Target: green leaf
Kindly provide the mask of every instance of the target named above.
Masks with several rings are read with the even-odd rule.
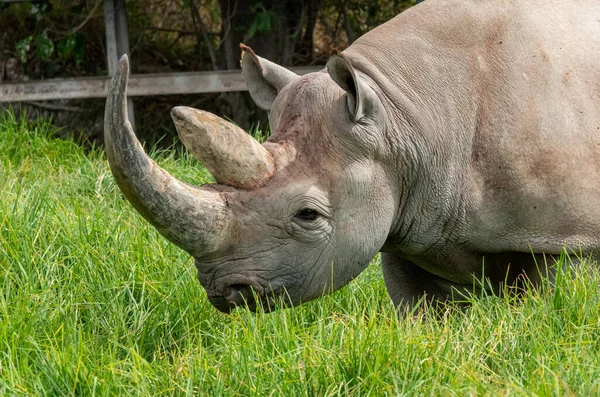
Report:
[[[257,30],[255,21],[253,21],[252,25],[251,25],[246,34],[246,36],[245,40],[247,40],[253,38],[256,33]]]
[[[258,13],[255,19],[256,24],[258,32],[268,32],[271,28],[271,21],[267,12]]]
[[[76,46],[77,42],[76,35],[72,34],[58,41],[56,48],[57,52],[60,58],[65,59],[69,58],[73,52]]]
[[[35,17],[37,21],[39,21],[48,15],[49,13],[52,9],[52,5],[48,2],[42,2],[38,3],[31,3],[30,12],[31,15]]]
[[[31,46],[31,43],[34,37],[30,35],[16,43],[15,48],[16,50],[16,54],[23,64],[27,61],[27,55],[30,50]]]
[[[34,43],[36,47],[36,59],[43,60],[47,59],[51,56],[54,51],[54,45],[52,41],[48,38],[45,32],[36,36],[34,40]]]
[[[267,33],[271,31],[278,23],[278,16],[275,12],[266,10],[262,3],[258,2],[249,9],[255,14],[255,16],[250,27],[246,33],[246,39],[250,39],[255,36],[256,32],[263,33]]]

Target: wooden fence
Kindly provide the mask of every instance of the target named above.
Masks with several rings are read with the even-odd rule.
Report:
[[[128,89],[128,96],[144,96],[178,94],[186,94],[245,91],[246,87],[240,69],[230,71],[204,72],[189,72],[158,74],[140,74],[131,76]],[[106,97],[111,77],[106,76],[94,77],[59,79],[52,79],[20,83],[0,84],[0,102],[10,102],[89,98],[101,98]],[[298,74],[303,74],[320,70],[322,67],[292,67],[291,70]]]
[[[0,83],[0,102],[14,102],[106,97],[110,81],[110,77],[116,71],[119,57],[124,54],[129,54],[129,46],[125,0],[104,0],[104,10],[106,38],[108,76],[80,78],[52,79],[19,83]],[[246,91],[246,86],[239,70],[232,71],[198,72],[131,75],[128,91],[128,96],[144,96],[178,94],[189,94],[240,91]],[[322,67],[296,67],[290,69],[299,75],[320,70]],[[129,112],[130,118],[133,124],[134,117],[132,101],[128,101],[130,105]],[[31,0],[0,0],[0,2],[23,2]],[[48,0],[32,0],[39,2]]]

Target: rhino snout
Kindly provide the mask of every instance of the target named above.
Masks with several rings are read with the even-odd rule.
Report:
[[[251,286],[246,284],[234,284],[225,288],[225,298],[227,302],[232,305],[237,306],[241,306],[246,305],[250,306],[255,304],[255,295]]]
[[[222,262],[209,262],[195,257],[195,265],[197,269],[197,278],[206,291],[210,303],[221,312],[229,313],[237,307],[245,306],[252,311],[263,310],[269,313],[282,303],[285,307],[289,304],[286,289],[285,280],[280,278],[264,279],[253,274],[247,273],[230,272],[228,267]]]
[[[272,291],[265,293],[261,287],[248,284],[237,283],[225,286],[222,290],[221,294],[209,296],[210,302],[219,310],[225,313],[229,313],[237,307],[247,306],[251,311],[256,311],[261,307],[265,312],[269,312],[275,308],[276,300],[280,293],[277,291]]]

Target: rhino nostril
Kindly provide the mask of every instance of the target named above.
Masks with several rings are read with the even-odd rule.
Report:
[[[254,302],[254,298],[251,286],[244,284],[233,284],[226,288],[225,297],[227,301],[234,304],[238,306],[249,304]]]

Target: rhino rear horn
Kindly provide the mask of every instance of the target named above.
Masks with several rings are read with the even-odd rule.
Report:
[[[231,123],[211,113],[187,107],[174,107],[171,114],[179,136],[186,147],[209,171],[218,183],[245,189],[249,189],[263,185],[273,174],[275,170],[274,162],[271,154],[258,142],[243,130]]]
[[[127,88],[129,69],[128,56],[122,56],[119,67],[112,80],[107,99],[105,115],[105,149],[110,167],[118,185],[129,202],[166,238],[195,257],[199,257],[214,252],[220,248],[226,239],[230,216],[226,201],[218,191],[209,186],[195,187],[179,181],[160,167],[146,155],[133,131],[127,115]]]

